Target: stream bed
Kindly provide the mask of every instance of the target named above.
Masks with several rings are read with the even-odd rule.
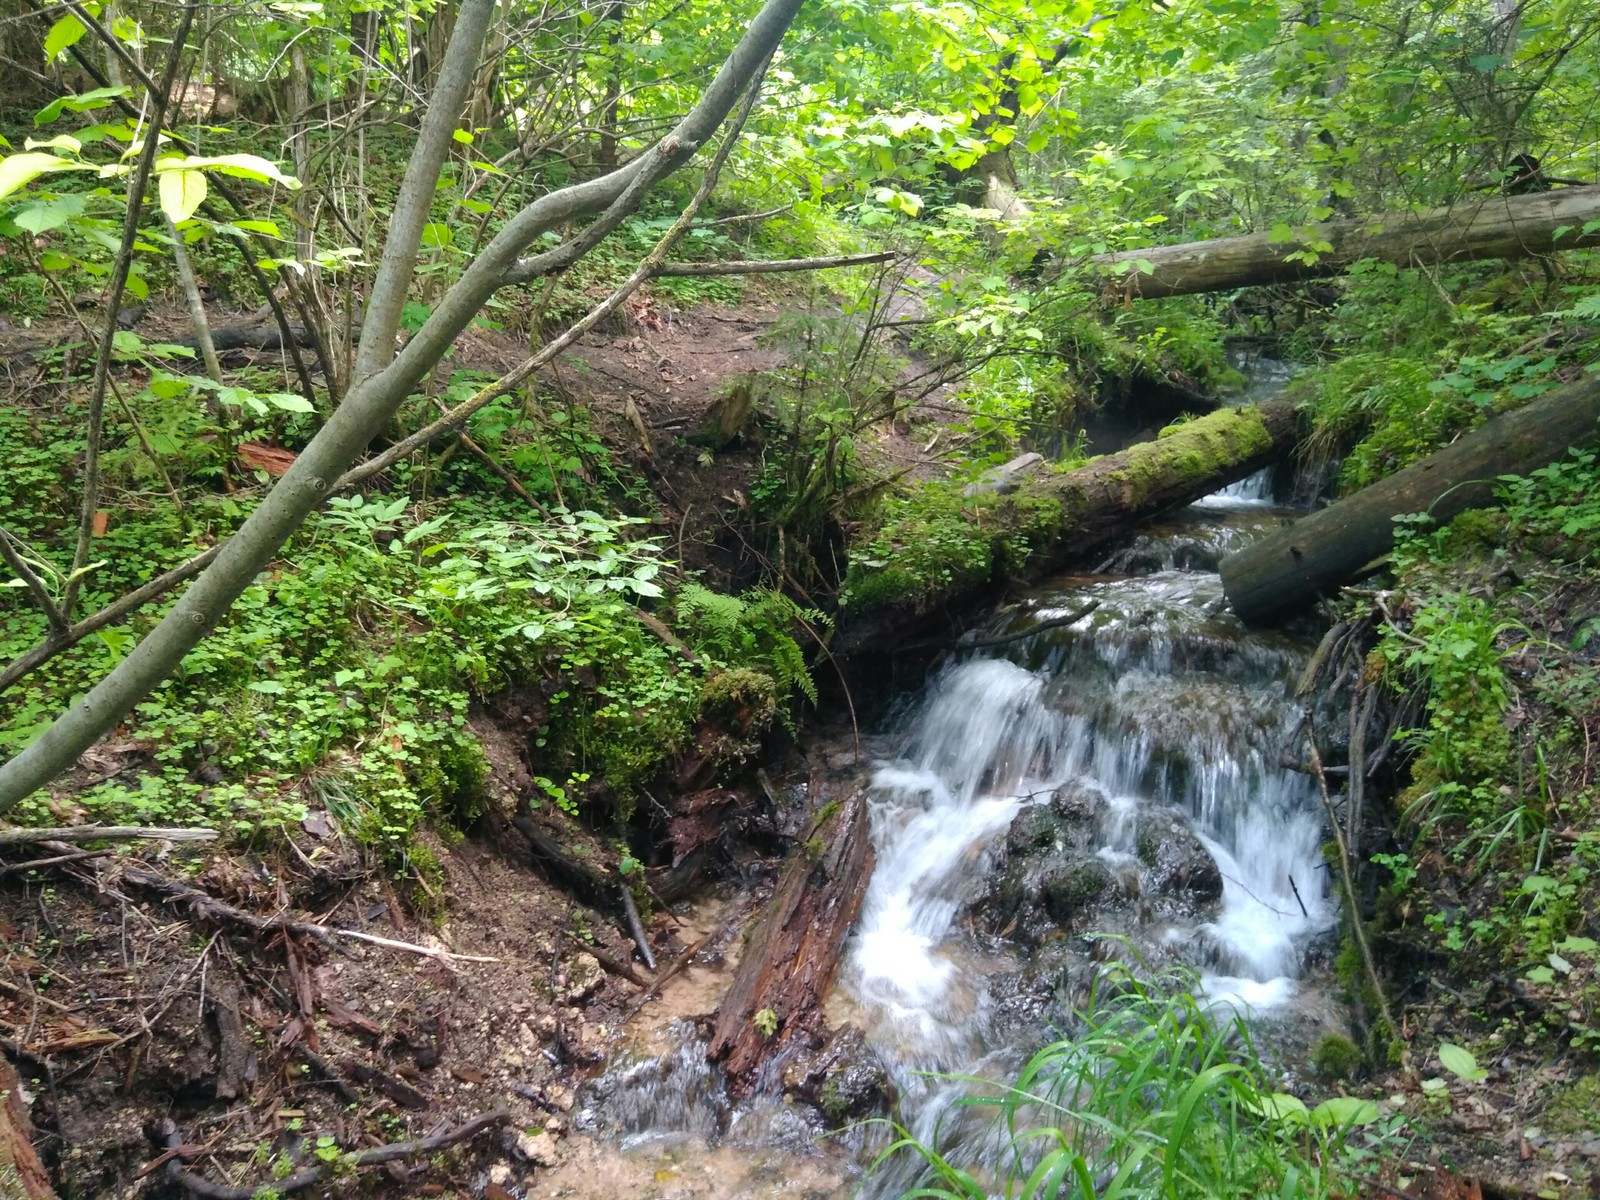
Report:
[[[1215,569],[1219,557],[1293,515],[1273,505],[1265,472],[1147,528],[1086,575],[1057,577],[1033,589],[955,646],[924,688],[870,745],[861,780],[869,787],[877,865],[828,1010],[829,1024],[858,1026],[857,1069],[898,1097],[897,1120],[957,1166],[983,1171],[1003,1151],[986,1109],[956,1102],[1014,1074],[1036,1049],[1070,1033],[1070,1015],[1109,960],[1193,969],[1207,1002],[1244,1011],[1270,1055],[1276,1037],[1289,1073],[1317,1033],[1340,1026],[1337,1006],[1327,997],[1325,954],[1337,915],[1320,854],[1322,815],[1314,782],[1277,764],[1294,743],[1301,713],[1291,693],[1312,644],[1288,634],[1247,632],[1228,610]],[[882,1122],[831,1134],[815,1108],[782,1099],[784,1062],[774,1063],[768,1096],[730,1106],[692,1020],[659,1020],[584,1090],[574,1127],[593,1139],[579,1159],[548,1178],[539,1195],[630,1197],[897,1197],[919,1182],[919,1162],[906,1154],[869,1173],[865,1168],[893,1136]]]

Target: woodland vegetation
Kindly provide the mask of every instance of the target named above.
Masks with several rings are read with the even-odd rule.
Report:
[[[144,834],[207,829],[222,854],[290,862],[313,824],[426,920],[451,911],[449,852],[466,837],[518,843],[561,893],[615,917],[649,957],[637,907],[681,897],[744,835],[769,852],[795,842],[767,967],[815,942],[834,955],[855,912],[831,868],[871,869],[859,807],[811,814],[801,838],[749,834],[736,802],[817,719],[854,721],[882,703],[883,662],[923,651],[1015,581],[1069,565],[1142,519],[1280,461],[1336,504],[1223,567],[1240,615],[1330,626],[1304,687],[1341,730],[1321,752],[1348,780],[1329,803],[1354,902],[1339,978],[1367,1036],[1322,1065],[1334,1108],[1297,1107],[1175,987],[1131,982],[1127,1008],[1089,1032],[1119,1066],[1050,1103],[1086,1105],[1156,1173],[1092,1179],[1084,1145],[1061,1143],[1028,1195],[1348,1195],[1355,1175],[1394,1195],[1409,1139],[1482,1101],[1486,1066],[1525,1049],[1593,1071],[1600,1047],[1600,424],[1600,8],[1580,0],[1218,0],[665,3],[660,0],[0,0],[0,756],[1,872],[29,884],[111,861],[236,933],[288,901],[205,895],[200,859],[155,857]],[[1600,1130],[1600,1093],[1557,1075],[1516,1111],[1533,1130]],[[26,1196],[91,1194],[54,1150],[40,1169],[15,1114],[0,1127]],[[718,1043],[748,1073],[773,982],[751,972]],[[1240,349],[1298,364],[1283,398],[1241,408]],[[1117,1059],[1133,1021],[1195,1052]],[[411,1159],[467,1141],[509,1118],[490,1116],[396,1152]],[[388,1160],[362,1152],[296,1169],[297,1187]],[[6,1017],[4,1045],[25,1072],[50,1057]],[[1400,1087],[1422,1098],[1407,1124],[1364,1099]],[[945,1195],[985,1193],[923,1146]],[[208,1193],[176,1153],[163,1181]],[[812,1010],[833,976],[823,962],[804,981]],[[128,826],[114,856],[83,827]],[[690,371],[693,320],[712,360]],[[648,367],[619,377],[616,345]],[[285,939],[338,936],[313,922]]]

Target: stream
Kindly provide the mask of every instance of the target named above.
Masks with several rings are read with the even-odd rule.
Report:
[[[1291,689],[1313,646],[1292,634],[1247,632],[1228,610],[1215,569],[1218,558],[1294,515],[1273,502],[1265,471],[1144,529],[1085,574],[1048,580],[1000,612],[951,651],[919,696],[906,698],[864,767],[878,862],[828,1010],[830,1026],[852,1023],[863,1031],[861,1053],[898,1093],[898,1120],[924,1143],[937,1142],[952,1165],[982,1170],[1002,1152],[988,1111],[956,1102],[1016,1073],[1033,1051],[1069,1033],[1071,1007],[1084,998],[1107,959],[1192,968],[1208,1003],[1242,1010],[1257,1029],[1336,1026],[1338,1018],[1315,969],[1337,916],[1320,853],[1322,814],[1314,781],[1277,765],[1300,723]],[[731,1107],[690,1020],[655,1030],[588,1085],[575,1125],[610,1153],[584,1161],[585,1183],[547,1195],[897,1197],[920,1181],[918,1161],[906,1154],[869,1173],[864,1168],[892,1137],[883,1123],[829,1135],[818,1112],[778,1096],[783,1063],[774,1064],[770,1097]],[[654,1182],[638,1191],[619,1184],[628,1159]]]

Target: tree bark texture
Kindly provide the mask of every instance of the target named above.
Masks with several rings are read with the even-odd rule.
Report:
[[[762,1063],[800,1033],[820,1031],[823,1002],[834,981],[846,938],[858,915],[874,866],[866,793],[860,788],[841,802],[827,805],[812,822],[783,869],[776,890],[743,953],[732,985],[718,1010],[708,1055],[724,1067],[730,1094],[738,1098],[750,1093]]]
[[[1091,258],[1089,263],[1114,274],[1109,283],[1122,286],[1130,298],[1157,298],[1295,281],[1341,274],[1357,261],[1375,259],[1400,265],[1524,257],[1600,245],[1600,229],[1584,232],[1585,223],[1600,220],[1600,187],[1561,188],[1527,195],[1488,194],[1463,200],[1448,208],[1334,221],[1308,227],[1292,242],[1273,243],[1265,233],[1120,252]],[[1315,240],[1332,245],[1311,264],[1287,258]],[[1142,260],[1152,266],[1150,274],[1128,265]]]
[[[1523,475],[1563,456],[1569,448],[1600,440],[1600,380],[1593,379],[1553,392],[1516,411],[1496,417],[1452,445],[1225,558],[1219,565],[1225,592],[1236,613],[1248,623],[1264,623],[1293,614],[1318,597],[1332,594],[1392,550],[1394,517],[1427,511],[1442,524],[1469,508],[1491,503],[1496,477],[1507,474]]]
[[[952,571],[941,581],[919,581],[909,586],[867,586],[832,643],[836,655],[870,655],[912,633],[939,624],[991,592],[1002,572],[1012,577],[1034,578],[1066,565],[1149,518],[1191,502],[1244,477],[1290,452],[1296,440],[1295,406],[1276,400],[1255,408],[1223,409],[1173,429],[1167,436],[1140,443],[1069,472],[1017,471],[995,489],[1006,493],[999,498],[974,496],[968,518],[990,543],[989,568],[982,572]],[[1025,562],[1016,564],[1006,548],[1022,541],[1030,548]],[[891,580],[897,569],[892,557],[879,572]]]
[[[31,1142],[32,1130],[26,1106],[22,1098],[20,1081],[10,1062],[0,1056],[0,1197],[12,1200],[56,1200],[56,1194]]]

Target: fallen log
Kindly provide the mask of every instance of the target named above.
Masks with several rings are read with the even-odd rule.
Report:
[[[1188,503],[1243,478],[1291,451],[1297,422],[1293,404],[1271,401],[1256,408],[1224,409],[1174,428],[1166,435],[1062,473],[1036,469],[1007,482],[1016,484],[1009,493],[966,496],[933,541],[924,517],[881,531],[874,540],[881,557],[874,559],[856,546],[847,578],[845,617],[833,644],[834,654],[854,655],[897,644],[981,599],[1003,578],[1035,578],[1082,556],[1148,518]],[[947,542],[953,537],[963,541],[953,554]],[[1027,547],[1020,562],[1017,547]],[[891,554],[880,554],[886,541]]]
[[[827,804],[809,825],[782,872],[774,894],[741,957],[736,975],[717,1013],[707,1057],[723,1065],[730,1094],[739,1099],[750,1092],[762,1062],[800,1033],[819,1031],[822,1021],[822,1004],[833,983],[845,940],[858,915],[874,865],[865,790],[857,790],[843,801]]]
[[[1221,560],[1220,572],[1227,597],[1241,620],[1261,624],[1296,612],[1318,597],[1331,595],[1391,551],[1395,516],[1426,511],[1443,524],[1466,509],[1490,504],[1497,476],[1524,475],[1563,456],[1570,447],[1594,443],[1600,434],[1600,380],[1590,379],[1546,395],[1516,411],[1496,417],[1443,450],[1286,527]]]
[[[10,1200],[57,1200],[49,1178],[32,1145],[32,1129],[21,1085],[15,1070],[7,1060],[0,1058],[0,1195]]]
[[[1452,206],[1415,213],[1384,214],[1333,221],[1306,227],[1291,241],[1274,241],[1265,233],[1125,251],[1090,258],[1090,265],[1115,278],[1129,298],[1153,298],[1297,281],[1341,274],[1357,261],[1372,259],[1402,265],[1501,258],[1513,259],[1600,245],[1600,227],[1584,228],[1600,218],[1600,187],[1577,187],[1523,195],[1490,195],[1463,199]],[[1315,243],[1330,245],[1309,263],[1290,258]]]

